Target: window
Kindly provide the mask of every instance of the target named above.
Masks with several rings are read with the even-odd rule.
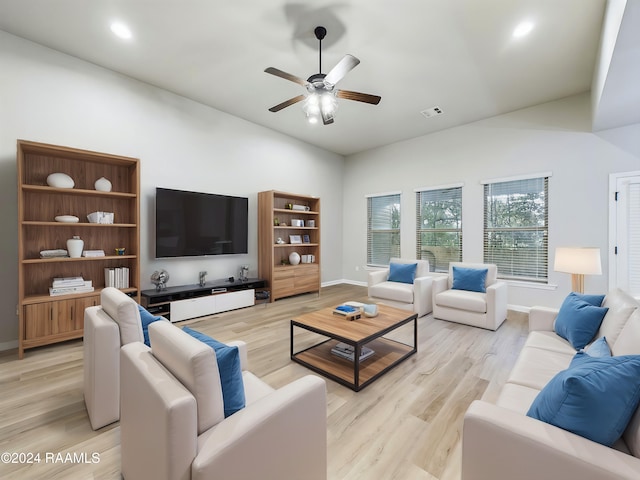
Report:
[[[498,265],[498,277],[503,278],[546,283],[548,276],[548,178],[550,174],[545,176],[507,181],[484,182],[484,262]]]
[[[455,186],[416,192],[416,258],[429,261],[430,271],[447,272],[450,262],[462,261],[462,186]]]
[[[374,266],[385,266],[389,264],[391,257],[400,257],[400,194],[397,193],[372,196],[367,197],[367,264]]]

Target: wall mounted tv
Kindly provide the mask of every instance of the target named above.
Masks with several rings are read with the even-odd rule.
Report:
[[[248,254],[248,198],[169,189],[157,187],[156,192],[156,258],[237,254]]]

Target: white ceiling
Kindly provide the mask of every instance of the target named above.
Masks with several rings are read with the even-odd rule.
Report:
[[[274,0],[180,0],[0,0],[0,29],[173,92],[320,147],[346,155],[590,90],[602,29],[606,0],[395,0],[343,0],[290,3]],[[329,31],[323,43],[323,74],[349,52],[362,62],[339,83],[339,88],[380,95],[383,101],[377,106],[340,99],[334,125],[308,125],[298,104],[272,114],[268,108],[303,92],[303,87],[263,72],[270,65],[305,79],[318,70],[318,52],[313,30],[319,24]],[[116,19],[128,24],[134,37],[128,42],[115,37],[108,27]],[[524,19],[535,23],[533,31],[526,38],[514,39],[511,31]],[[445,113],[426,120],[419,111],[438,105]]]

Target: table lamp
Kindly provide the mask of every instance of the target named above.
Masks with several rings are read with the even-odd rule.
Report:
[[[568,273],[572,273],[572,291],[580,293],[584,293],[584,275],[598,275],[602,274],[600,253],[600,248],[580,247],[557,247],[555,252],[554,271]]]

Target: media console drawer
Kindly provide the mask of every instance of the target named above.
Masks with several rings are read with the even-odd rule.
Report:
[[[255,301],[255,292],[252,288],[246,290],[234,291],[193,298],[171,302],[170,307],[170,318],[171,322],[175,322],[207,315],[254,305]]]

